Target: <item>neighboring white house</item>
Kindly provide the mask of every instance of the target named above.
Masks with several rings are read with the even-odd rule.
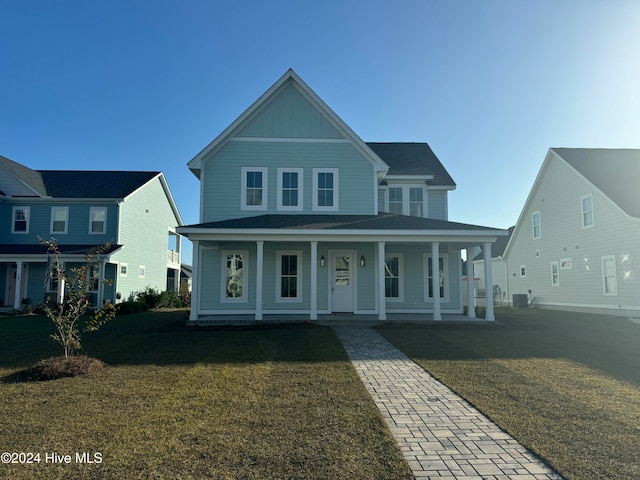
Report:
[[[456,185],[427,143],[365,143],[290,69],[236,120],[187,165],[200,181],[200,223],[177,229],[193,241],[193,285],[190,321],[224,321],[243,318],[262,320],[268,315],[315,320],[321,315],[343,314],[367,316],[385,321],[388,315],[419,314],[439,321],[444,313],[462,314],[461,252],[482,245],[490,259],[491,244],[506,231],[448,221],[448,193]],[[486,319],[494,320],[493,308],[486,308]],[[489,270],[487,284],[492,282]]]
[[[508,228],[509,235],[500,237],[492,247],[492,265],[493,287],[487,291],[485,282],[484,253],[482,247],[478,247],[478,251],[473,260],[473,272],[476,284],[476,303],[480,306],[485,306],[486,298],[493,297],[493,303],[498,306],[506,306],[511,302],[507,269],[507,264],[503,257],[507,245],[516,226]]]
[[[507,264],[508,294],[530,294],[533,298],[533,305],[551,308],[635,315],[640,314],[640,150],[612,149],[551,148],[548,153],[525,204],[504,254]]]

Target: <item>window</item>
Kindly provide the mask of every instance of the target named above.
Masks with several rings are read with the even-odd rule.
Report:
[[[617,295],[616,261],[615,256],[603,256],[602,259],[603,287],[603,291],[604,295]]]
[[[12,233],[29,233],[30,207],[21,207],[17,206],[13,208],[13,212]]]
[[[98,289],[100,278],[100,269],[99,265],[95,264],[90,264],[88,271],[88,287],[89,291],[96,292],[98,291]]]
[[[410,187],[409,192],[409,215],[417,217],[423,217],[423,197],[424,193],[423,188]]]
[[[90,207],[90,219],[89,234],[102,234],[106,233],[106,221],[107,211],[106,207]]]
[[[551,285],[554,286],[559,286],[559,263],[556,261],[552,262],[551,263]]]
[[[145,278],[146,272],[146,267],[143,265],[139,265],[139,278]]]
[[[222,266],[222,301],[225,302],[247,301],[247,286],[244,279],[248,278],[248,271],[247,267],[248,251],[224,251],[222,254],[223,265]]]
[[[127,277],[128,269],[128,264],[126,263],[121,263],[120,266],[120,273],[119,273],[121,277]]]
[[[319,211],[338,211],[338,169],[313,169],[313,187],[314,191],[313,202],[313,209]]]
[[[592,195],[590,194],[584,196],[581,198],[582,218],[582,228],[590,228],[594,226],[593,200]]]
[[[302,252],[298,251],[279,251],[276,255],[277,262],[276,299],[279,302],[300,302],[302,298],[301,280],[302,276]]]
[[[302,195],[303,187],[303,169],[285,168],[278,168],[278,210],[296,210],[298,211],[303,209]]]
[[[541,237],[541,229],[540,212],[538,211],[539,212],[534,212],[532,215],[532,221],[533,239],[540,239]]]
[[[389,213],[400,215],[404,214],[403,213],[403,189],[398,187],[390,187],[389,190]]]
[[[51,225],[50,230],[52,234],[66,234],[68,225],[68,207],[63,207],[55,206],[51,208]]]
[[[520,278],[526,278],[526,265],[520,265]]]
[[[267,206],[267,167],[242,167],[242,189],[241,208],[245,210],[266,210]]]
[[[402,258],[401,254],[395,254],[391,253],[386,256],[385,261],[385,299],[392,301],[403,301],[403,287],[402,264]]]
[[[438,285],[439,283],[439,295],[441,299],[448,301],[448,266],[443,256],[439,257],[437,276],[439,277]],[[433,299],[433,287],[432,280],[434,272],[432,258],[431,256],[427,256],[425,272],[426,270],[426,276],[425,280],[426,286],[425,290],[427,294],[426,299]]]

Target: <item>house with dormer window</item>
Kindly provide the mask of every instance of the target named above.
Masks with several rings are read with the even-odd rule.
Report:
[[[193,242],[193,261],[191,322],[280,319],[317,319],[336,314],[381,320],[414,316],[439,320],[448,314],[463,314],[461,252],[482,245],[490,259],[492,243],[507,232],[498,229],[449,221],[447,195],[456,185],[427,143],[366,143],[292,70],[288,71],[193,159],[187,165],[200,181],[200,222],[177,229]],[[488,305],[486,319],[494,320],[493,307]],[[491,285],[491,269],[485,271]]]
[[[172,285],[178,288],[181,268],[181,238],[176,229],[183,222],[162,172],[111,171],[34,170],[0,155],[0,308],[17,309],[29,304],[38,305],[49,299],[62,299],[64,288],[55,278],[46,275],[49,255],[39,239],[48,240],[53,237],[57,242],[64,268],[72,268],[85,262],[87,252],[99,245],[110,243],[111,247],[97,258],[90,271],[92,277],[88,294],[93,305],[100,306],[107,301],[116,303],[149,286],[163,291]]]

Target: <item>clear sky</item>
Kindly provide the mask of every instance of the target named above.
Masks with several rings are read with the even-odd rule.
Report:
[[[57,0],[0,0],[0,154],[34,169],[98,169],[163,170],[186,225],[198,222],[198,182],[185,165],[291,67],[364,141],[427,141],[458,184],[449,197],[449,219],[455,221],[504,228],[514,225],[549,147],[640,148],[640,3],[636,0],[367,0],[215,1],[169,0]]]

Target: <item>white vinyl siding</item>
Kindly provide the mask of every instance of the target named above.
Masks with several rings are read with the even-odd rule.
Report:
[[[69,207],[52,206],[51,209],[51,218],[50,233],[55,234],[66,234],[68,230]]]
[[[617,287],[616,262],[616,257],[612,255],[610,256],[604,256],[601,258],[602,268],[603,290],[604,295],[609,295],[613,296],[617,295],[618,288]]]
[[[581,197],[582,223],[582,228],[590,228],[594,226],[593,198],[591,194]]]
[[[242,191],[241,196],[241,210],[266,210],[267,206],[268,190],[267,191],[268,181],[268,169],[265,167],[242,167],[241,172],[242,173],[241,186]]]

